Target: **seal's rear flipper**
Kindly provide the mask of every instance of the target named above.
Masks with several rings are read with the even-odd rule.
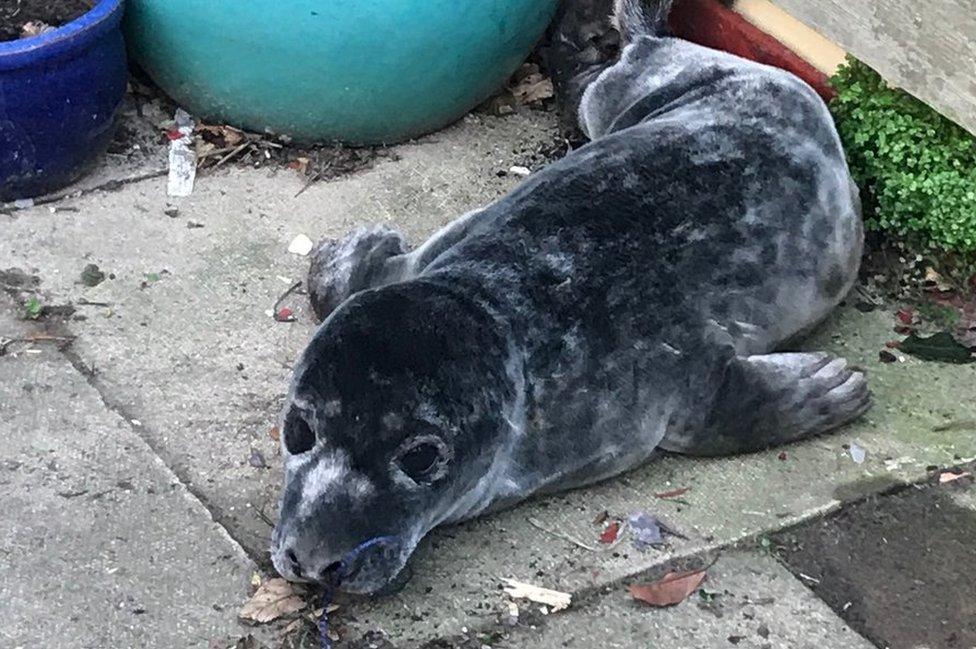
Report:
[[[775,353],[734,358],[729,362],[711,412],[703,426],[692,431],[670,431],[661,444],[662,449],[694,455],[721,455],[760,450],[831,430],[855,420],[870,408],[871,396],[863,373],[849,369],[845,360],[822,353]]]
[[[585,89],[605,69],[616,62],[619,54],[619,35],[611,26],[612,0],[563,0],[550,30],[547,44],[541,48],[542,58],[555,86],[560,116],[566,126],[574,130],[578,125],[578,108]]]
[[[323,320],[344,301],[356,292],[388,283],[396,273],[392,259],[406,252],[406,242],[398,232],[382,226],[378,226],[371,229],[360,229],[339,240],[328,239],[321,242],[313,249],[307,283],[311,305],[318,319]]]
[[[668,20],[673,0],[614,0],[613,23],[623,38],[624,43],[628,43],[641,36],[663,36],[669,34]]]

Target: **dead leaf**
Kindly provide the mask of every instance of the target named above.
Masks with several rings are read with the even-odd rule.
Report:
[[[291,583],[281,578],[273,578],[264,583],[244,606],[239,613],[239,617],[242,621],[260,624],[264,624],[298,612],[306,607],[306,602]]]
[[[967,472],[955,473],[947,471],[942,473],[939,478],[940,484],[945,484],[956,481],[963,478],[971,476],[971,473]]]
[[[234,146],[240,143],[245,138],[242,132],[232,127],[225,125],[221,126],[221,132],[228,146]]]
[[[524,105],[528,105],[554,97],[554,86],[551,80],[540,73],[535,73],[529,75],[512,88],[511,92],[517,104]]]
[[[660,580],[649,584],[633,584],[628,587],[631,594],[634,598],[656,607],[665,607],[675,605],[683,601],[698,589],[707,576],[706,570],[697,572],[675,573],[669,573]]]
[[[39,36],[55,30],[56,28],[40,20],[33,20],[24,23],[21,29],[21,34],[23,38],[27,38]]]
[[[297,157],[288,164],[288,168],[297,171],[299,175],[306,176],[310,162],[309,157]]]
[[[504,591],[511,597],[515,599],[527,599],[533,602],[549,606],[553,613],[570,607],[572,599],[571,594],[544,588],[511,579],[503,578],[502,582],[506,585]]]
[[[927,267],[925,271],[924,283],[927,290],[934,290],[940,292],[948,292],[952,290],[952,286],[946,282],[942,276],[932,267]]]
[[[299,630],[303,623],[303,619],[299,618],[294,620],[284,627],[281,633],[281,638],[286,638],[294,633]]]
[[[896,312],[896,316],[903,325],[913,325],[917,320],[917,313],[911,308],[903,308]]]
[[[896,355],[885,349],[879,351],[879,361],[883,363],[892,363],[897,362],[898,359]]]
[[[613,521],[608,525],[599,538],[599,542],[602,544],[611,544],[617,539],[620,528],[620,521]]]
[[[942,331],[926,338],[923,338],[913,334],[899,344],[899,350],[923,360],[962,364],[976,361],[972,350],[957,342],[950,332]]]
[[[655,498],[664,499],[675,498],[685,494],[691,490],[691,487],[684,487],[661,493],[655,494]]]
[[[280,441],[280,430],[278,426],[273,426],[269,432],[269,436],[273,441],[278,442]]]

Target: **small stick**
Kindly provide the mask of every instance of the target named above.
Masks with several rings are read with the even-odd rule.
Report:
[[[601,550],[577,540],[567,534],[549,529],[536,519],[529,517],[527,520],[532,526],[558,539],[566,541],[583,549],[593,552],[600,552]]]
[[[230,160],[236,156],[246,148],[253,143],[249,141],[247,141],[235,148],[229,153],[222,158],[214,165],[213,169],[217,169]]]

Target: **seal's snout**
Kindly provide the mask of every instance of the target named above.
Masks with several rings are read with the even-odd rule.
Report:
[[[405,553],[400,542],[394,536],[378,536],[356,546],[337,560],[323,559],[320,552],[311,551],[305,555],[301,550],[301,545],[280,544],[272,550],[272,560],[278,572],[288,580],[318,583],[335,587],[339,586],[352,592],[369,592],[377,590],[395,577],[403,567]]]

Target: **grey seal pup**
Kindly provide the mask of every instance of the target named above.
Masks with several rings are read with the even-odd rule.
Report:
[[[615,10],[623,47],[620,59],[593,75],[581,95],[578,121],[591,142],[530,177],[502,199],[456,220],[411,253],[398,233],[382,228],[360,231],[317,249],[309,279],[312,302],[324,320],[297,364],[283,419],[284,486],[272,550],[274,565],[288,579],[327,583],[340,571],[347,591],[365,594],[383,588],[401,571],[422,537],[438,525],[460,521],[545,493],[594,483],[644,463],[656,448],[697,456],[755,451],[835,429],[857,418],[871,405],[865,376],[828,354],[779,351],[828,316],[855,282],[863,241],[858,196],[828,110],[812,89],[788,73],[667,36],[665,29],[668,2],[617,1]]]

